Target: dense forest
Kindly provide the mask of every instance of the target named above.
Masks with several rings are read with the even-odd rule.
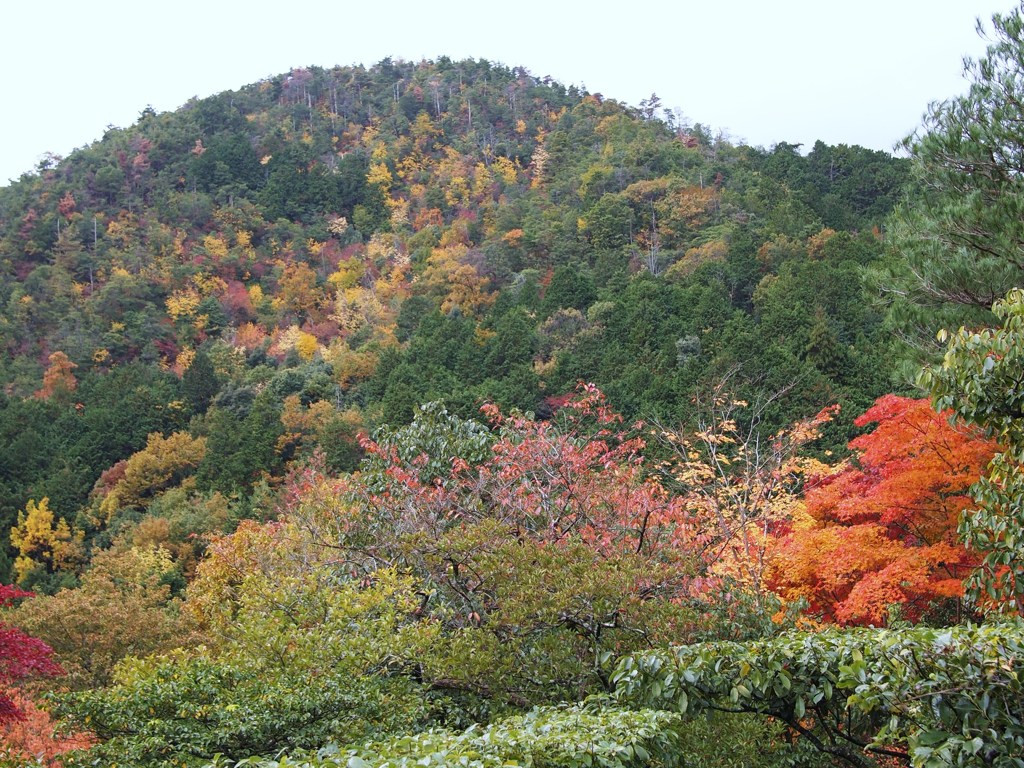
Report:
[[[637,107],[488,61],[383,61],[371,67],[304,68],[140,119],[63,158],[51,157],[0,193],[0,766],[476,766],[1021,765],[1024,737],[1016,658],[1024,639],[1017,616],[1024,593],[1024,413],[1021,402],[1024,235],[1020,230],[1024,25],[1020,11],[995,18],[987,57],[967,65],[968,94],[933,105],[901,158],[851,145],[745,147],[649,97]]]

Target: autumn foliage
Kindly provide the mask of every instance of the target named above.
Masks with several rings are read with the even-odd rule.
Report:
[[[448,469],[438,476],[422,473],[425,454],[407,461],[386,445],[369,440],[365,447],[383,468],[383,478],[366,501],[377,515],[391,516],[398,528],[427,526],[426,532],[435,533],[487,519],[497,519],[514,535],[556,545],[576,538],[605,556],[628,553],[674,559],[677,552],[686,551],[695,534],[683,504],[673,497],[646,470],[643,457],[644,440],[634,435],[594,385],[582,385],[556,418],[548,422],[513,412],[510,416],[491,404],[482,409],[497,436],[486,459],[474,464],[459,456],[452,457]],[[428,520],[393,519],[414,510],[431,513]]]
[[[8,691],[9,687],[26,679],[39,676],[49,676],[61,674],[62,670],[52,659],[52,651],[45,643],[27,635],[19,629],[0,622],[0,723],[21,718],[23,714]],[[0,607],[8,607],[16,600],[32,596],[31,593],[6,585],[0,585]]]
[[[679,599],[686,594],[695,567],[687,509],[648,473],[642,455],[644,443],[592,386],[581,387],[553,419],[546,421],[488,406],[484,410],[490,424],[456,418],[435,404],[421,409],[411,425],[397,430],[382,430],[364,444],[368,456],[358,476],[336,480],[307,473],[294,474],[284,492],[288,519],[335,554],[336,566],[352,578],[371,580],[379,569],[400,564],[421,581],[419,616],[434,622],[447,640],[422,661],[421,675],[438,685],[520,703],[544,701],[553,694],[579,696],[601,686],[600,654],[621,647],[644,647],[657,637],[664,641],[689,633],[693,614]]]
[[[996,447],[974,430],[949,425],[948,414],[934,412],[927,401],[887,395],[856,420],[857,426],[877,425],[874,430],[849,442],[856,455],[808,485],[805,512],[794,516],[791,529],[781,541],[772,585],[788,598],[807,598],[812,611],[825,619],[845,624],[884,624],[889,606],[899,604],[904,618],[919,619],[935,602],[962,596],[964,578],[975,563],[975,557],[956,541],[958,517],[971,503],[967,490],[981,475]]]
[[[48,713],[36,706],[25,684],[37,679],[62,675],[64,670],[54,661],[52,649],[45,642],[27,634],[20,629],[0,621],[0,763],[10,759],[18,765],[28,764],[30,760],[45,766],[60,766],[58,756],[69,750],[88,747],[90,742],[87,735],[62,736],[56,733],[55,724]],[[32,593],[24,591],[12,586],[0,585],[0,609],[10,608],[16,600],[32,597]]]
[[[85,749],[91,741],[87,734],[59,735],[49,714],[37,707],[25,685],[35,679],[63,675],[63,670],[53,661],[53,651],[46,643],[0,621],[0,763],[10,760],[16,765],[60,766],[59,756],[71,750]],[[31,597],[33,593],[0,584],[0,608],[9,608],[17,600]]]
[[[22,692],[13,688],[6,693],[21,715],[17,718],[0,722],[0,765],[6,760],[16,761],[15,765],[32,765],[58,768],[62,765],[61,756],[71,750],[88,748],[94,741],[88,734],[65,735],[58,732],[57,723],[46,710],[40,708]]]
[[[78,367],[63,351],[56,351],[49,356],[49,365],[44,373],[42,388],[35,393],[36,398],[48,400],[56,396],[67,396],[77,388],[77,381],[73,373],[74,369]]]
[[[838,408],[828,408],[766,438],[761,434],[759,409],[718,390],[709,402],[701,404],[696,431],[690,434],[682,430],[663,430],[660,436],[673,457],[662,465],[681,501],[691,512],[698,535],[695,539],[709,575],[718,581],[724,579],[752,594],[759,606],[768,590],[764,576],[773,556],[778,533],[788,525],[797,506],[804,476],[818,465],[801,454],[802,448],[819,437],[821,427],[833,418]]]
[[[502,709],[580,700],[611,689],[609,657],[676,643],[771,638],[800,617],[840,624],[959,619],[961,581],[978,563],[955,537],[957,519],[1007,609],[1024,601],[1020,527],[1006,511],[1019,506],[1019,451],[974,489],[980,509],[962,514],[992,446],[911,400],[884,397],[857,423],[874,431],[850,443],[854,458],[831,467],[816,462],[857,434],[837,405],[871,403],[892,380],[891,329],[873,299],[905,292],[864,290],[864,268],[899,278],[900,247],[885,261],[881,227],[911,176],[905,159],[858,147],[742,146],[650,98],[635,108],[515,67],[443,57],[436,61],[386,60],[374,66],[299,69],[138,121],[0,188],[0,577],[41,595],[0,612],[0,762],[58,759],[37,693],[51,687],[47,711],[98,739],[82,765],[191,765],[219,753],[236,761],[335,744],[342,749],[372,735],[418,734],[500,721]],[[980,369],[951,383],[945,403],[990,429],[1004,375],[1011,407],[1020,389],[1013,336],[994,349],[972,330],[965,349]],[[812,707],[817,701],[787,667],[724,689],[731,706],[759,686]],[[716,758],[773,765],[735,753],[736,719],[726,727],[705,721]],[[946,316],[908,313],[924,328]],[[787,722],[809,728],[794,701]],[[686,748],[687,763],[713,764]],[[636,750],[622,765],[648,761]],[[782,738],[750,741],[774,749]]]

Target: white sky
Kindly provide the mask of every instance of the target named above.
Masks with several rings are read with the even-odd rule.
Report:
[[[1014,8],[1011,0],[679,0],[622,2],[562,0],[433,0],[294,0],[287,2],[216,0],[91,0],[8,0],[0,16],[0,71],[5,72],[3,118],[0,122],[0,184],[33,168],[46,151],[64,155],[101,137],[107,125],[130,126],[148,104],[160,111],[176,109],[191,97],[211,95],[304,65],[373,64],[387,56],[416,61],[440,56],[484,58],[554,78],[633,105],[656,91],[665,107],[680,107],[689,119],[727,132],[733,139],[767,147],[781,140],[810,146],[817,139],[887,150],[917,126],[928,103],[963,92],[962,57],[982,54],[985,44],[975,35],[975,19]]]

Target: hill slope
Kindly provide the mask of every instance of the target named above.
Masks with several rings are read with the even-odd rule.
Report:
[[[837,401],[848,404],[851,418],[887,388],[889,368],[879,339],[880,319],[862,296],[858,270],[881,253],[880,229],[906,178],[905,162],[859,147],[817,145],[805,156],[784,142],[769,150],[733,145],[700,125],[678,125],[653,96],[637,109],[487,61],[383,62],[372,67],[299,70],[140,120],[0,191],[0,379],[6,393],[0,401],[0,531],[10,528],[29,500],[47,497],[54,512],[100,545],[148,514],[172,520],[173,540],[244,515],[253,483],[277,477],[318,446],[335,471],[355,467],[358,432],[384,422],[407,422],[416,404],[442,398],[458,413],[470,416],[484,399],[545,414],[581,379],[597,382],[626,415],[685,421],[693,395],[726,378],[741,398],[790,390],[761,414],[769,430]],[[153,448],[161,467],[129,497],[105,501],[148,435],[179,432],[198,442]],[[184,519],[188,494],[199,494],[213,523]],[[850,423],[839,420],[829,440],[844,446]]]

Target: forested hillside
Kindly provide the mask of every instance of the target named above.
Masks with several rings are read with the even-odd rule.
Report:
[[[497,63],[443,59],[295,71],[158,114],[151,110],[65,158],[51,158],[0,193],[0,586],[0,764],[173,766],[260,765],[722,765],[929,763],[932,748],[970,763],[990,756],[974,730],[991,727],[1019,759],[1016,680],[1005,665],[1023,639],[1017,624],[937,634],[931,629],[1017,609],[1016,529],[999,516],[1015,502],[1021,421],[1013,381],[1021,312],[1019,282],[1018,240],[958,235],[999,226],[995,205],[1019,185],[1014,172],[951,219],[938,172],[956,103],[938,105],[904,159],[850,145],[744,147],[650,98],[635,107]],[[981,714],[960,714],[962,743],[939,704],[928,715],[903,707],[920,678],[879,669],[911,654],[934,683],[979,698],[943,659],[993,671]],[[938,329],[962,315],[969,330],[952,333],[946,364],[923,375],[938,411],[911,386]],[[1020,49],[1019,13],[1002,22],[1003,65]],[[999,266],[970,284],[973,248]],[[976,300],[965,316],[951,303],[966,293]],[[890,633],[842,631],[848,625],[891,627]]]
[[[845,406],[843,425],[891,385],[878,314],[865,299],[857,271],[881,254],[883,223],[907,178],[906,163],[862,148],[816,146],[805,156],[784,142],[770,151],[733,145],[700,125],[681,124],[652,97],[637,110],[485,61],[384,62],[370,69],[303,70],[192,103],[171,114],[143,113],[138,121],[2,190],[0,206],[4,399],[0,427],[6,443],[0,493],[0,527],[10,528],[30,500],[49,499],[49,510],[91,540],[137,519],[162,492],[190,477],[188,493],[242,517],[254,483],[279,480],[289,464],[320,448],[331,470],[353,470],[359,458],[358,432],[409,422],[416,405],[437,399],[467,418],[485,401],[547,416],[579,380],[597,383],[628,417],[688,420],[694,395],[731,376],[734,392],[752,401],[790,389],[761,415],[773,429],[837,402]],[[118,502],[104,494],[151,435],[173,435],[181,455]],[[840,427],[830,442],[841,446],[850,434]]]

